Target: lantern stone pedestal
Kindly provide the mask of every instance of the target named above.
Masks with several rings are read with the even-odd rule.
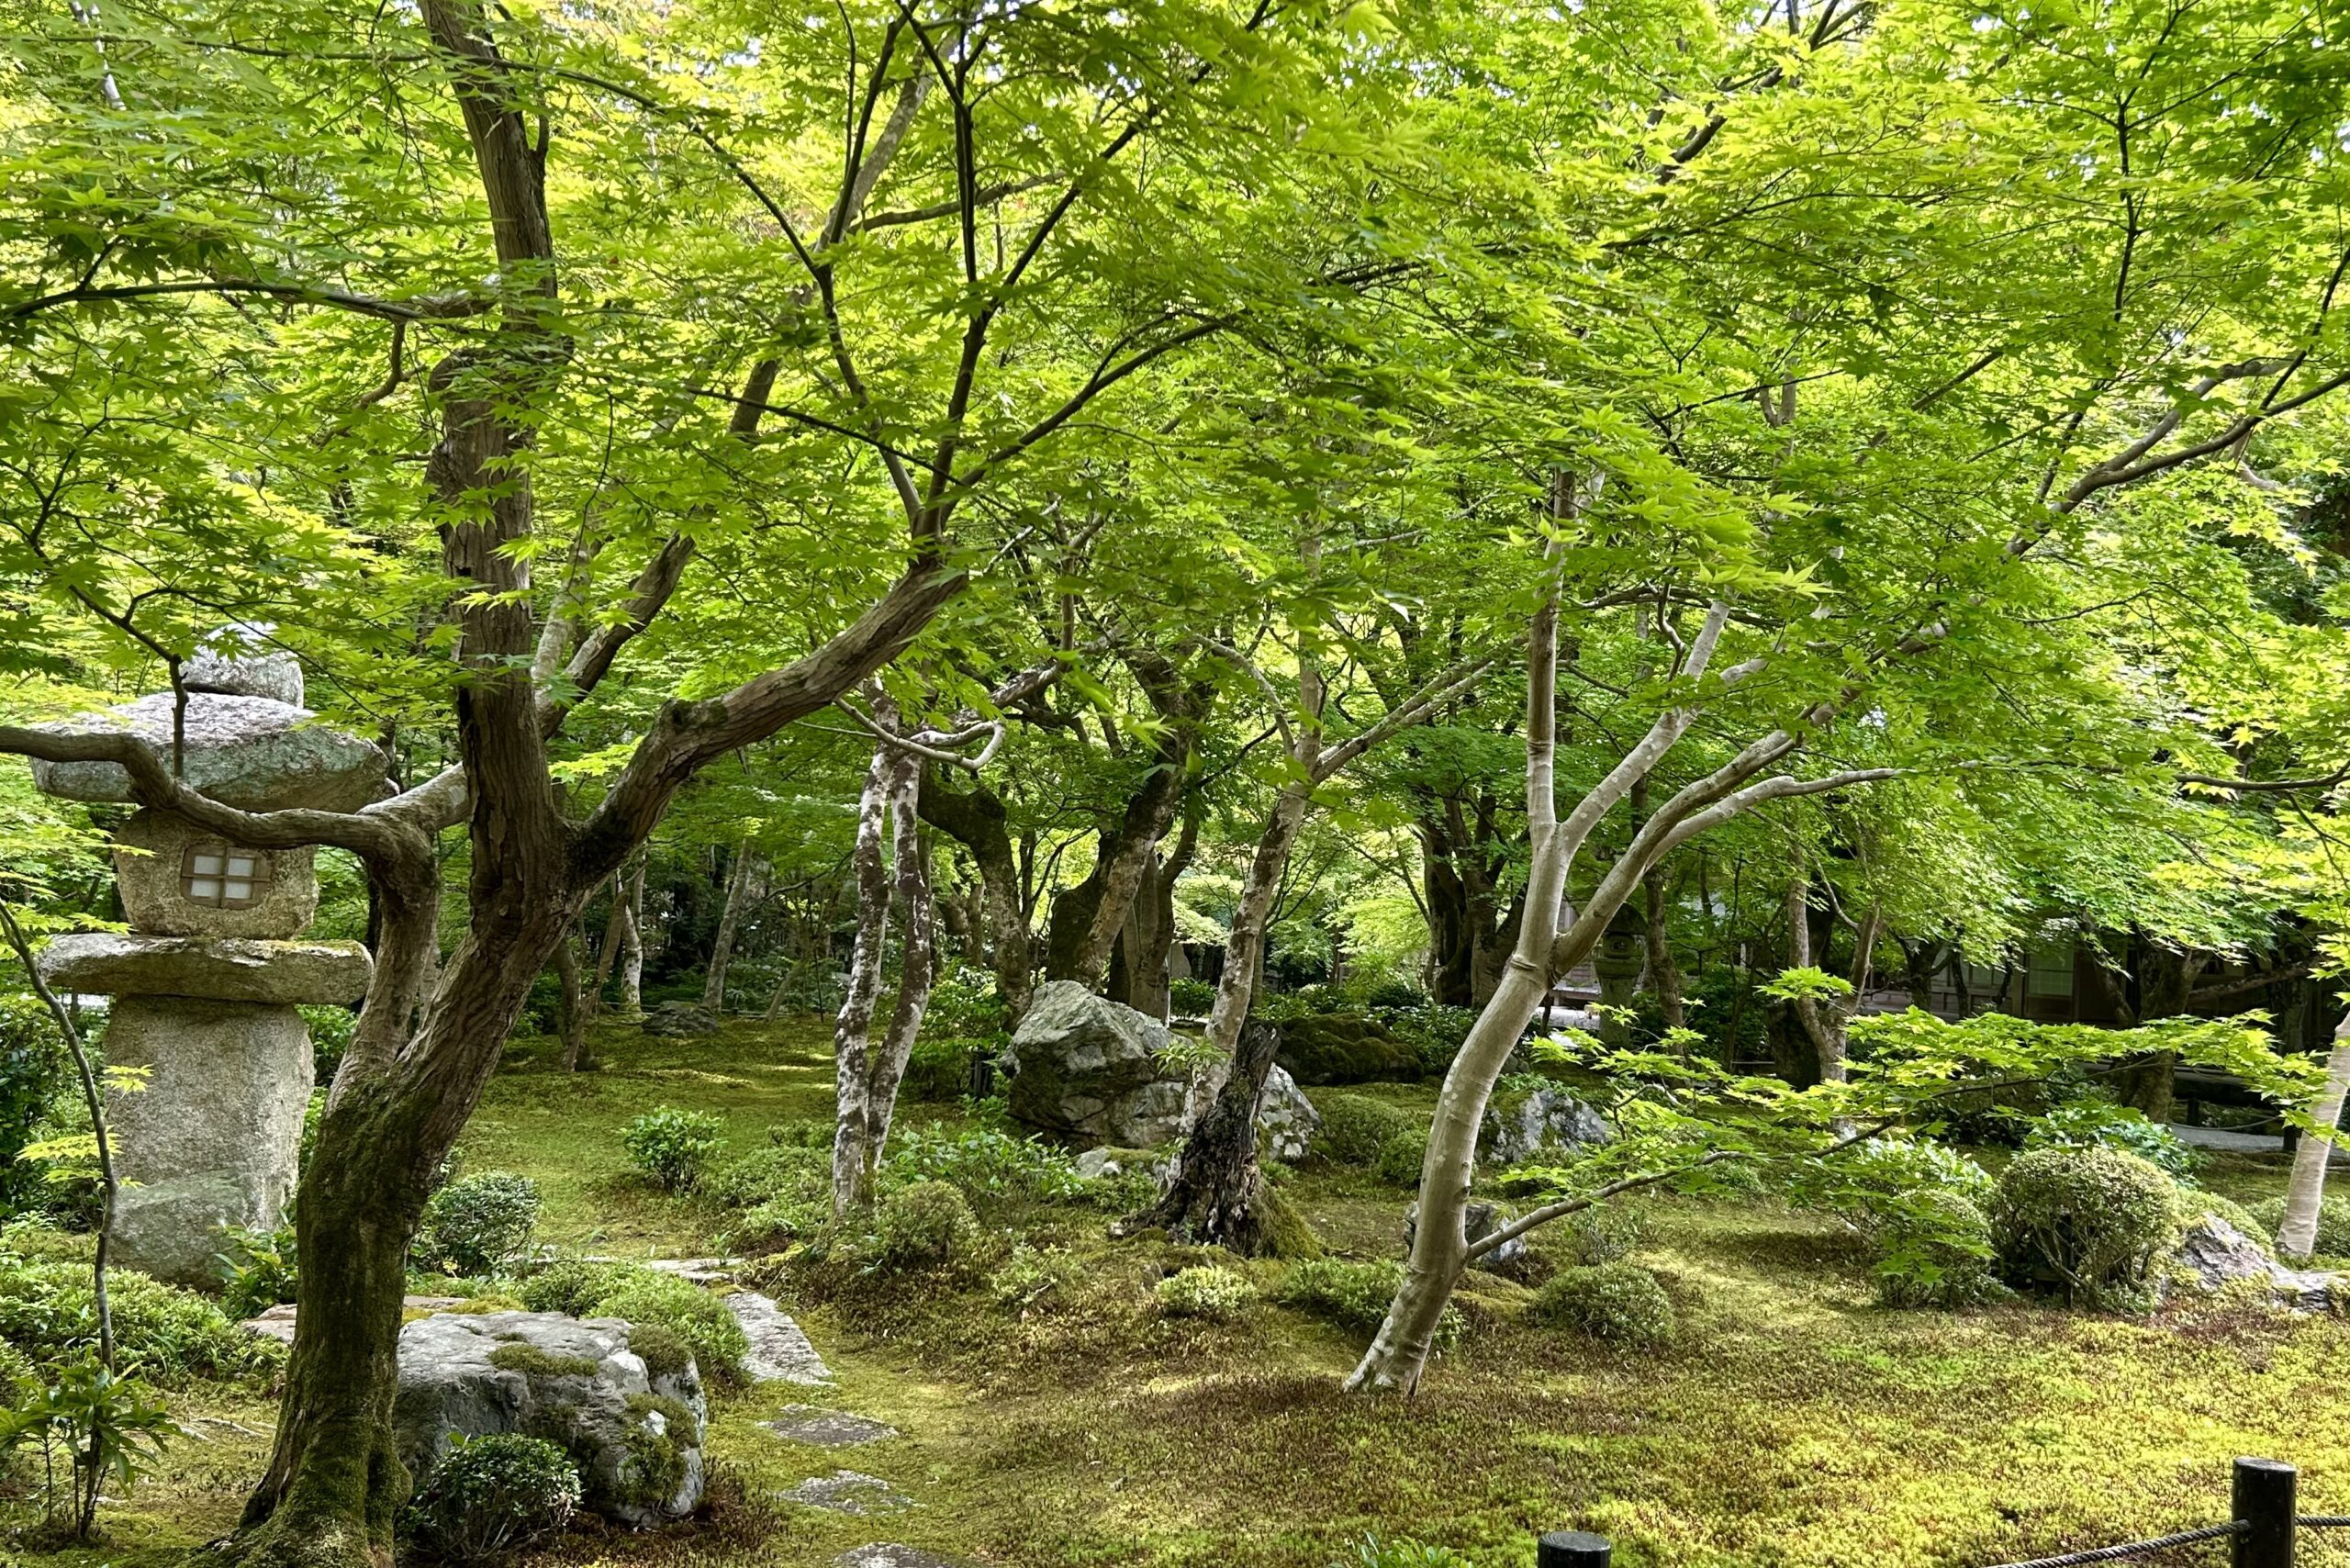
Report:
[[[314,1083],[312,1046],[297,1003],[351,1003],[364,996],[373,964],[361,944],[298,940],[318,907],[312,850],[263,851],[229,842],[174,813],[142,808],[118,832],[114,860],[130,934],[81,934],[54,939],[39,957],[43,978],[57,991],[114,995],[104,1045],[109,1064],[148,1070],[142,1089],[108,1096],[120,1193],[114,1231],[115,1258],[127,1266],[180,1283],[215,1283],[225,1226],[264,1230],[279,1224],[293,1189],[304,1114]],[[386,792],[383,756],[371,743],[315,723],[302,707],[299,665],[287,655],[248,656],[230,637],[184,668],[183,778],[209,796],[238,808],[353,810]],[[46,727],[62,733],[131,732],[170,756],[173,699],[164,694]],[[35,764],[36,785],[51,794],[89,801],[130,801],[129,778],[116,764]]]

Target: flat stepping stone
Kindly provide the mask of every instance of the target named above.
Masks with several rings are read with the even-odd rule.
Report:
[[[724,1297],[724,1303],[743,1328],[749,1343],[744,1370],[754,1384],[779,1382],[806,1385],[826,1384],[834,1381],[830,1370],[796,1323],[767,1296],[755,1292],[739,1292]]]
[[[258,1337],[276,1339],[290,1346],[294,1339],[297,1313],[297,1305],[288,1303],[272,1306],[254,1317],[243,1321],[241,1326],[246,1331]],[[408,1294],[402,1299],[404,1311],[440,1312],[466,1305],[464,1297]]]
[[[877,1543],[855,1549],[834,1560],[839,1568],[965,1568],[960,1562],[921,1549],[890,1543]]]
[[[796,1404],[786,1406],[776,1419],[761,1424],[783,1439],[830,1448],[848,1447],[898,1436],[898,1428],[856,1414]]]
[[[784,1500],[852,1516],[864,1516],[912,1507],[914,1499],[898,1492],[879,1477],[840,1469],[828,1477],[811,1478],[778,1494]]]

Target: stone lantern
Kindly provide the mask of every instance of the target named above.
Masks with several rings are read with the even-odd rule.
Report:
[[[223,839],[172,812],[139,809],[117,834],[114,860],[129,934],[75,934],[54,938],[39,959],[44,979],[56,990],[114,996],[104,1046],[109,1064],[150,1069],[143,1090],[110,1096],[108,1114],[121,1189],[112,1237],[121,1263],[179,1283],[211,1282],[225,1226],[263,1229],[279,1224],[293,1188],[305,1110],[314,1084],[313,1048],[297,1003],[351,1003],[365,994],[372,959],[360,943],[299,940],[318,908],[312,849],[259,849]],[[253,655],[230,637],[184,666],[183,780],[223,804],[255,812],[294,808],[352,811],[386,792],[383,754],[368,741],[318,724],[302,706],[301,667],[290,655]],[[132,733],[171,758],[174,700],[169,692],[43,727],[62,734]],[[131,802],[129,776],[115,763],[33,763],[36,785],[53,796],[90,802]]]

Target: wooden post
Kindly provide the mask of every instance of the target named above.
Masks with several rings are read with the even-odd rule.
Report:
[[[2244,1527],[2232,1540],[2232,1568],[2292,1568],[2295,1554],[2296,1470],[2291,1464],[2270,1460],[2240,1457],[2233,1462],[2232,1518]]]
[[[1563,1530],[1542,1535],[1538,1549],[1538,1568],[1609,1568],[1612,1550],[1610,1541],[1605,1537],[1583,1531]]]

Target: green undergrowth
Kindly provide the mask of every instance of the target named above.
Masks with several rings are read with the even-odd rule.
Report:
[[[759,1264],[840,1374],[835,1391],[775,1385],[717,1396],[707,1432],[722,1503],[711,1519],[643,1535],[587,1530],[524,1563],[811,1568],[877,1540],[919,1546],[980,1568],[1332,1568],[1369,1536],[1450,1547],[1474,1568],[1531,1568],[1538,1532],[1570,1526],[1610,1534],[1625,1568],[1964,1568],[2154,1534],[2224,1517],[2230,1457],[2260,1452],[2300,1463],[2305,1508],[2350,1512],[2350,1326],[2229,1305],[2175,1307],[2149,1318],[2069,1313],[2029,1301],[1953,1313],[1878,1306],[1862,1240],[1826,1217],[1757,1202],[1647,1202],[1632,1260],[1654,1274],[1673,1306],[1674,1337],[1638,1350],[1534,1319],[1539,1277],[1570,1260],[1565,1238],[1542,1238],[1530,1279],[1472,1275],[1460,1296],[1461,1331],[1411,1401],[1341,1395],[1366,1330],[1281,1302],[1291,1265],[1108,1234],[1111,1214],[1087,1203],[982,1196],[971,1246],[926,1271]],[[662,1199],[629,1181],[618,1129],[655,1101],[716,1114],[735,1154],[764,1146],[771,1123],[823,1115],[830,1105],[825,1024],[811,1019],[681,1043],[605,1030],[594,1044],[603,1070],[563,1083],[533,1046],[514,1052],[464,1145],[467,1167],[530,1175],[546,1197],[543,1230],[569,1248],[631,1255],[703,1252],[725,1215],[705,1201]],[[136,1548],[193,1544],[226,1528],[264,1454],[267,1414],[245,1404],[233,1417],[252,1433],[175,1450],[164,1475],[108,1517],[129,1555],[26,1560],[42,1565],[140,1560]],[[1366,1170],[1305,1165],[1280,1186],[1338,1263],[1400,1260],[1404,1192]],[[778,1502],[778,1490],[845,1466],[883,1477],[920,1506],[865,1519]],[[759,1426],[789,1403],[817,1403],[889,1422],[901,1435],[844,1453],[790,1443]],[[1169,1313],[1157,1286],[1183,1269],[1214,1265],[1246,1279],[1217,1316]],[[2282,1190],[2283,1163],[2230,1157],[2204,1169],[2212,1189],[2249,1204]],[[1433,1089],[1376,1085],[1363,1090],[1425,1115]],[[950,1106],[911,1104],[909,1124],[963,1125]]]

